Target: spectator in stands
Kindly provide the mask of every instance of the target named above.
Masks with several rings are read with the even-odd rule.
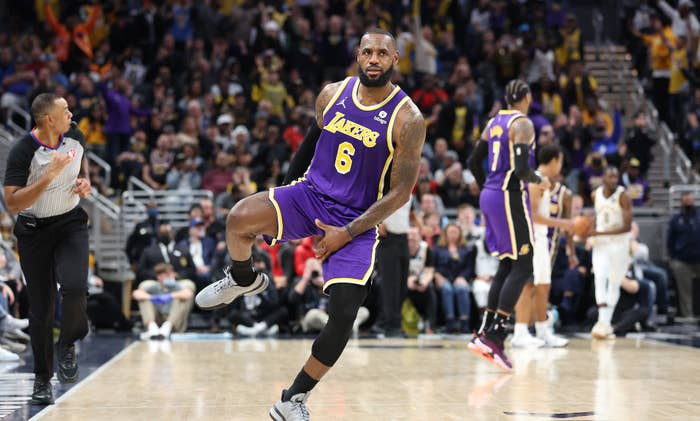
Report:
[[[64,70],[68,73],[85,67],[92,60],[93,56],[92,46],[90,38],[90,34],[94,27],[101,10],[100,6],[96,4],[91,7],[89,16],[85,22],[79,22],[78,16],[72,15],[67,18],[65,25],[61,24],[55,15],[50,2],[46,1],[44,4],[44,11],[48,23],[56,34],[53,39],[55,57],[62,62]]]
[[[455,91],[451,99],[447,101],[441,108],[439,115],[437,126],[436,135],[446,139],[450,139],[450,143],[455,144],[460,143],[464,144],[471,140],[474,119],[473,112],[467,105],[467,90],[466,86],[458,86]],[[466,160],[466,157],[461,158]]]
[[[606,120],[607,114],[603,112],[595,112],[592,128],[592,150],[598,152],[602,155],[611,154],[615,152],[623,131],[622,122],[622,117],[620,109],[616,107],[614,112],[612,132],[609,133]]]
[[[407,231],[409,252],[409,273],[407,281],[407,297],[412,303],[423,319],[423,331],[430,334],[436,323],[437,298],[433,282],[434,276],[434,269],[432,256],[432,252],[427,243],[421,239],[420,231],[416,227],[412,227]]]
[[[591,205],[592,203],[590,196],[593,191],[602,184],[602,177],[604,172],[608,165],[607,161],[600,152],[594,151],[586,158],[582,174],[583,177],[578,180],[583,183],[583,188],[579,188],[578,190],[582,195],[584,199],[584,204]]]
[[[637,223],[633,222],[631,228],[631,236],[632,238],[630,246],[633,260],[633,270],[636,279],[652,283],[654,287],[655,297],[651,298],[649,303],[656,303],[657,307],[657,314],[665,319],[661,322],[671,322],[667,319],[668,309],[668,274],[665,269],[651,262],[649,258],[649,249],[647,245],[639,241],[639,227]],[[651,311],[650,316],[654,313]]]
[[[321,262],[313,257],[303,258],[308,255],[310,237],[302,241],[295,251],[295,263],[298,280],[289,291],[289,302],[296,310],[302,332],[307,333],[320,331],[326,325],[328,318],[327,310],[328,296],[324,295],[322,290],[323,280]],[[360,325],[369,318],[369,310],[365,307],[360,307],[353,326],[353,330],[357,331]]]
[[[222,215],[217,215],[214,206],[214,202],[210,199],[203,199],[199,201],[199,205],[202,209],[202,221],[204,221],[204,226],[207,232],[207,237],[210,237],[218,241],[224,241],[224,234],[226,230],[226,214]]]
[[[667,238],[667,247],[671,259],[670,264],[676,283],[680,314],[685,317],[693,317],[693,287],[700,279],[700,213],[696,208],[693,193],[687,192],[681,196],[680,204],[681,208],[680,212],[671,218]]]
[[[240,298],[227,307],[228,312],[227,316],[232,326],[236,326],[235,331],[242,336],[256,336],[260,334],[265,334],[269,336],[276,335],[282,325],[286,325],[288,318],[288,309],[283,305],[284,301],[278,292],[275,284],[271,282],[265,291],[258,295]],[[256,270],[269,273],[271,262],[270,257],[262,246],[263,241],[259,239],[255,244],[252,253],[252,261]],[[230,260],[227,254],[228,265]]]
[[[147,210],[147,218],[135,225],[126,242],[125,251],[133,270],[136,271],[138,262],[139,262],[144,250],[158,241],[158,227],[161,223],[158,217],[158,211],[156,203],[149,203]]]
[[[563,26],[560,30],[561,44],[556,50],[557,63],[561,66],[572,65],[573,63],[580,62],[583,57],[582,53],[583,47],[581,32],[575,16],[571,14],[566,14],[565,21]]]
[[[423,113],[424,114],[430,114],[432,111],[434,106],[447,102],[448,98],[446,92],[439,87],[436,83],[435,77],[431,75],[424,75],[422,82],[421,87],[414,91],[411,96],[413,100]]]
[[[187,158],[184,152],[180,152],[175,155],[172,166],[168,172],[166,178],[166,185],[168,189],[180,191],[189,191],[199,189],[201,184],[201,176],[196,167],[195,160],[191,158]]]
[[[176,244],[182,250],[187,250],[193,261],[197,274],[196,279],[191,279],[197,283],[197,290],[200,290],[211,282],[211,265],[216,246],[216,243],[214,239],[206,235],[206,229],[204,223],[201,219],[193,219],[188,222],[189,232],[188,238]]]
[[[179,278],[172,265],[165,263],[159,263],[154,270],[157,280],[146,280],[140,283],[138,288],[132,292],[133,299],[137,301],[143,325],[148,329],[140,335],[142,339],[154,339],[161,338],[168,339],[172,331],[179,332],[184,332],[187,327],[188,318],[194,301],[195,286],[193,282],[187,279]]]
[[[161,134],[158,138],[156,146],[151,152],[147,163],[143,166],[142,173],[142,180],[148,184],[152,188],[158,190],[163,190],[166,186],[167,172],[171,167],[176,155],[172,149],[172,136],[165,134]]]
[[[631,27],[630,30],[632,34],[642,39],[648,48],[651,65],[653,86],[652,87],[652,95],[653,101],[657,108],[659,113],[659,117],[665,122],[669,122],[668,105],[668,93],[671,64],[671,53],[672,49],[675,44],[675,37],[670,27],[663,24],[659,14],[651,14],[651,34],[642,34]]]
[[[233,171],[231,168],[231,157],[226,151],[221,151],[217,153],[214,167],[205,172],[201,184],[202,189],[209,190],[216,195],[226,191],[232,181],[233,175]]]
[[[458,332],[466,333],[470,331],[470,323],[471,301],[468,280],[472,280],[474,273],[474,253],[467,248],[465,239],[459,226],[450,222],[443,230],[437,245],[434,250],[435,282],[442,298],[442,305],[447,331],[451,333]],[[455,300],[458,306],[455,312]]]
[[[688,106],[687,117],[687,134],[680,139],[686,138],[685,142],[681,141],[681,146],[687,155],[693,159],[700,156],[700,86],[696,86],[693,90],[693,98]]]
[[[2,94],[0,104],[0,108],[6,108],[12,105],[22,105],[27,102],[23,99],[32,87],[35,76],[33,71],[25,68],[22,63],[17,60],[22,57],[13,57],[13,52],[11,47],[2,47],[0,50],[0,87]]]
[[[137,280],[141,281],[156,278],[155,268],[158,263],[167,263],[171,265],[176,272],[179,278],[186,279],[196,279],[197,275],[196,269],[189,251],[178,246],[173,240],[173,233],[170,224],[166,221],[161,220],[158,226],[158,242],[145,248],[140,256],[137,271]]]
[[[627,169],[621,176],[621,183],[627,189],[627,193],[632,201],[633,206],[645,206],[649,201],[650,188],[648,183],[645,178],[641,175],[641,162],[635,157],[629,158],[629,163]]]
[[[675,133],[682,133],[685,109],[689,92],[689,86],[686,75],[689,75],[689,61],[692,62],[689,58],[690,52],[688,46],[686,35],[676,35],[675,44],[671,44],[671,65],[668,92],[669,96],[669,106],[670,118],[669,125],[671,130]]]
[[[564,101],[567,106],[576,105],[581,110],[587,109],[588,100],[597,98],[597,82],[594,77],[585,72],[581,61],[575,60],[570,63],[568,76],[562,76],[560,83]]]
[[[674,9],[664,0],[658,0],[657,5],[672,22],[671,30],[676,37],[683,36],[689,39],[697,39],[700,34],[700,23],[691,10],[693,6],[693,0],[678,0],[678,10]]]
[[[194,221],[202,221],[202,207],[198,204],[193,204],[188,211],[188,221],[187,225],[182,227],[176,231],[174,240],[176,244],[178,244],[188,239],[190,235],[190,224]]]
[[[104,159],[106,155],[106,137],[104,133],[104,126],[105,120],[104,111],[101,105],[99,104],[93,104],[88,115],[79,121],[78,127],[85,136],[87,148]]]
[[[454,162],[450,167],[445,169],[444,174],[444,180],[439,185],[438,190],[444,206],[450,208],[454,208],[463,203],[468,203],[478,207],[479,191],[478,186],[474,178],[468,170],[464,170],[460,162]]]
[[[106,154],[108,162],[113,163],[120,152],[127,149],[132,130],[130,119],[132,115],[141,116],[146,116],[151,114],[151,110],[143,110],[136,107],[132,104],[131,100],[133,93],[133,88],[130,82],[123,78],[117,77],[110,71],[106,80],[101,81],[99,88],[107,106],[107,117],[104,130],[107,140],[107,149]],[[110,79],[112,82],[112,87],[107,86]]]
[[[637,158],[640,164],[639,168],[641,175],[645,176],[654,157],[651,152],[652,148],[656,142],[651,136],[649,132],[647,116],[645,111],[641,110],[634,115],[634,125],[631,129],[627,131],[627,135],[625,141],[629,154]]]
[[[88,294],[86,311],[93,327],[97,329],[103,328],[108,329],[113,329],[117,331],[128,331],[132,328],[132,323],[126,319],[116,298],[112,293],[104,290],[104,281],[94,274],[94,255],[90,254],[90,259],[91,263],[88,275]]]

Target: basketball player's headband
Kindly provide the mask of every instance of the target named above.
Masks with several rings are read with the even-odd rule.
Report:
[[[510,91],[507,95],[507,101],[509,104],[513,104],[523,99],[530,91],[529,85],[523,82],[518,84],[514,87],[512,87],[516,89],[515,92]]]

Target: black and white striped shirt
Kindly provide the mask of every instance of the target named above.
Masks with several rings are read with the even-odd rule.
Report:
[[[51,158],[51,152],[65,153],[73,156],[73,160],[49,185],[36,201],[28,208],[20,212],[21,215],[32,215],[38,218],[43,218],[60,215],[68,212],[77,206],[80,200],[79,196],[72,191],[75,186],[76,180],[80,172],[84,151],[85,141],[82,133],[77,128],[72,128],[62,136],[57,146],[53,148],[44,144],[31,132],[17,141],[9,153],[5,175],[4,186],[16,186],[23,187],[33,184],[47,171]]]

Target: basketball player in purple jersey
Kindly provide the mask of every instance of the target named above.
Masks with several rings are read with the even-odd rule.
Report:
[[[526,282],[533,276],[533,233],[530,208],[525,183],[537,184],[541,190],[549,189],[550,184],[546,177],[540,177],[533,171],[535,138],[534,127],[527,114],[532,99],[529,87],[524,81],[512,80],[505,87],[505,98],[509,109],[502,110],[489,121],[469,161],[469,166],[482,189],[480,197],[480,207],[486,223],[485,241],[490,252],[499,257],[500,263],[491,285],[486,311],[479,333],[469,344],[469,349],[509,372],[513,367],[504,352],[505,326]],[[484,177],[482,162],[488,156],[488,174]]]
[[[368,281],[373,269],[375,251],[378,243],[377,225],[408,201],[416,182],[425,135],[424,119],[416,106],[402,90],[389,81],[399,58],[395,38],[383,30],[373,29],[362,35],[357,58],[359,76],[325,86],[316,102],[317,128],[312,128],[294,158],[289,172],[294,176],[304,175],[292,183],[250,196],[236,204],[227,217],[227,244],[233,263],[223,279],[210,285],[197,295],[197,304],[203,308],[215,308],[230,303],[239,296],[256,294],[263,290],[269,281],[265,275],[254,271],[250,259],[253,242],[258,234],[284,241],[312,236],[323,236],[315,246],[316,257],[323,260],[324,292],[329,295],[328,322],[313,344],[311,355],[291,386],[282,392],[282,397],[268,413],[275,420],[309,420],[309,414],[305,404],[310,391],[339,358],[349,338],[356,315],[368,292]],[[385,177],[390,173],[390,188]]]

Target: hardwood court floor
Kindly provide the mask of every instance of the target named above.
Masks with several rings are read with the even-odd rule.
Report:
[[[400,340],[353,340],[337,365],[312,392],[308,405],[313,420],[547,420],[564,418],[574,420],[681,420],[700,419],[700,350],[650,341],[621,339],[604,343],[575,338],[567,349],[509,350],[516,368],[513,374],[507,374],[468,352],[463,341]],[[271,405],[296,374],[309,353],[312,341],[271,339],[204,342],[136,342],[36,417],[43,420],[265,420]]]

